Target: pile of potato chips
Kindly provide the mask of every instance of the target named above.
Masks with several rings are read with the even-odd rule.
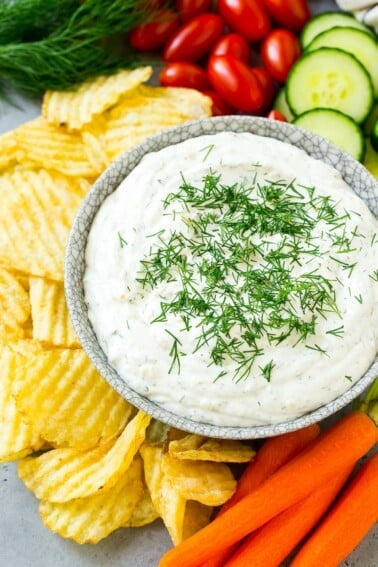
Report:
[[[42,116],[0,137],[0,187],[2,204],[0,210],[0,462],[19,459],[19,476],[40,500],[39,510],[44,522],[52,531],[81,543],[95,543],[119,527],[139,527],[162,517],[175,545],[209,522],[214,506],[219,506],[231,496],[235,488],[235,481],[227,462],[249,462],[255,452],[249,446],[238,442],[213,440],[175,430],[157,422],[122,399],[95,370],[82,350],[69,321],[63,290],[63,266],[65,245],[73,218],[91,184],[117,156],[149,135],[169,126],[210,115],[210,99],[195,91],[154,87],[140,84],[150,78],[151,68],[145,67],[84,83],[71,93],[47,92],[43,100]]]

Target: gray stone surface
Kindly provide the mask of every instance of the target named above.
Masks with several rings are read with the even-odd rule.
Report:
[[[160,521],[156,522],[149,527],[133,530],[119,530],[97,545],[78,545],[53,534],[44,527],[38,514],[38,504],[33,496],[17,478],[16,465],[12,464],[0,464],[0,567],[156,567],[161,554],[169,547],[170,543],[166,532]],[[378,530],[375,528],[341,567],[378,567]],[[5,132],[19,124],[38,115],[40,107],[39,103],[30,103],[18,98],[21,109],[0,107],[0,133]],[[330,0],[315,0],[311,3],[314,12],[335,9],[335,4]]]

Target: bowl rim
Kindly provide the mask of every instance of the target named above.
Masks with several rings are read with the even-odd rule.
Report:
[[[82,279],[85,267],[85,252],[88,234],[95,216],[105,198],[117,189],[121,182],[146,154],[197,136],[227,131],[255,133],[262,130],[258,135],[272,137],[298,147],[317,159],[321,159],[338,170],[346,178],[357,175],[375,191],[378,211],[378,184],[365,168],[348,154],[330,142],[308,131],[288,123],[274,121],[265,118],[238,115],[232,116],[200,119],[169,128],[145,139],[139,144],[119,156],[96,181],[82,203],[72,225],[67,243],[64,270],[64,283],[67,305],[72,323],[82,347],[101,376],[124,398],[132,404],[158,420],[182,430],[207,436],[228,439],[249,439],[273,436],[299,429],[326,418],[340,410],[353,401],[374,379],[378,373],[378,360],[377,356],[364,375],[342,394],[329,402],[299,417],[280,423],[246,426],[220,426],[197,421],[175,414],[133,390],[119,375],[109,362],[98,341],[88,316],[84,295]]]

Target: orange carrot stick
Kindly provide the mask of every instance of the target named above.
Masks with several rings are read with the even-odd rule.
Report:
[[[331,509],[316,531],[304,545],[292,562],[290,567],[317,567],[321,565],[329,567],[337,567],[346,558],[365,536],[378,519],[378,454],[375,454],[364,464],[336,503]]]
[[[224,563],[224,567],[259,567],[278,567],[311,530],[325,513],[345,483],[352,471],[353,467],[347,469],[330,480],[323,486],[312,493],[303,500],[292,506],[274,518],[262,527],[248,536],[241,546],[229,560]]]
[[[346,415],[326,431],[308,448],[266,480],[262,485],[204,528],[164,555],[159,564],[160,567],[196,567],[258,528],[286,509],[304,498],[344,469],[351,466],[378,441],[378,429],[370,418],[362,412],[355,411]]]
[[[243,473],[238,482],[236,490],[231,499],[224,504],[218,515],[223,513],[234,505],[244,497],[260,486],[264,481],[303,450],[312,441],[320,434],[320,428],[318,424],[314,424],[301,429],[267,439]],[[200,567],[223,567],[230,556],[236,551],[238,544],[234,544]]]
[[[220,514],[231,507],[262,484],[265,480],[293,458],[318,436],[320,429],[319,424],[314,424],[302,429],[267,439],[248,466],[238,482],[236,490],[232,497],[222,507]]]

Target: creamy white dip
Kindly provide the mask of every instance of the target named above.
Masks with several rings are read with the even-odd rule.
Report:
[[[197,421],[224,426],[247,426],[283,422],[304,414],[330,401],[348,389],[367,369],[373,361],[378,348],[378,286],[376,280],[378,241],[377,222],[362,200],[348,187],[336,170],[288,144],[250,134],[222,133],[215,135],[201,136],[147,155],[115,191],[103,203],[94,221],[88,238],[84,284],[90,319],[100,343],[110,362],[131,388],[170,411]],[[259,203],[258,187],[274,182],[285,191],[290,191],[292,202],[330,203],[335,217],[329,223],[326,215],[315,223],[309,239],[299,238],[296,243],[305,250],[294,258],[281,259],[280,264],[296,279],[312,273],[331,283],[336,308],[315,313],[315,332],[302,339],[294,330],[282,343],[269,337],[269,329],[257,340],[258,354],[246,376],[237,372],[238,363],[226,356],[221,364],[210,364],[214,338],[196,350],[198,338],[205,327],[200,317],[191,317],[187,330],[179,313],[168,312],[165,320],[153,322],[162,313],[161,303],[171,303],[182,288],[182,282],[173,268],[171,281],[159,281],[154,285],[143,284],[147,264],[156,255],[158,248],[165,249],[172,234],[182,234],[188,241],[195,238],[191,222],[198,219],[198,210],[170,197],[178,192],[183,182],[202,189],[204,176],[218,174],[224,186],[254,186],[250,197]],[[248,243],[263,246],[251,256],[252,269],[264,264],[266,254],[278,248],[284,236],[255,234]],[[196,267],[206,256],[197,257],[191,248],[182,251],[192,269],[191,284],[199,297],[206,297],[206,283]],[[308,322],[310,317],[309,309],[302,311],[295,296],[290,310]],[[215,224],[209,227],[209,243],[221,242]],[[238,341],[243,331],[236,324],[229,334]],[[238,283],[229,272],[224,282],[237,287]],[[308,205],[308,215],[318,218],[319,210]],[[269,318],[271,308],[259,317]],[[219,216],[225,213],[224,209],[215,213]]]

